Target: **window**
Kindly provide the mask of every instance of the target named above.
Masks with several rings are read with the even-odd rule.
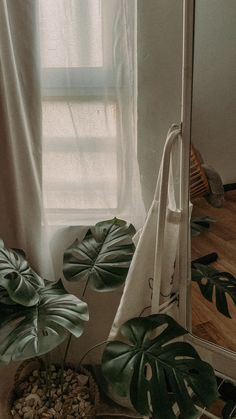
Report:
[[[87,219],[95,213],[106,216],[108,213],[116,215],[122,207],[125,195],[130,195],[130,179],[126,163],[130,146],[124,145],[130,135],[133,124],[129,100],[130,91],[126,80],[130,73],[130,67],[125,62],[129,57],[123,44],[128,39],[122,39],[124,30],[120,25],[122,21],[119,11],[120,0],[40,0],[40,29],[43,103],[43,185],[45,206],[52,219],[77,219],[78,214],[86,214]]]

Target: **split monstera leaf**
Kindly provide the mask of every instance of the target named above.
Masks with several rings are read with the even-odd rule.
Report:
[[[0,302],[4,302],[6,304],[20,304],[24,306],[32,306],[38,303],[39,299],[39,289],[44,286],[44,280],[32,270],[25,258],[25,255],[23,251],[18,249],[9,249],[5,248],[3,241],[0,239]]]
[[[204,216],[206,217],[191,217],[191,221],[190,225],[191,229],[191,237],[198,236],[202,233],[203,233],[209,229],[211,224],[212,223],[216,222],[216,219],[212,217],[208,216]]]
[[[66,251],[64,255],[64,259],[63,272],[66,279],[70,281],[86,281],[93,290],[101,292],[111,291],[122,285],[125,281],[135,248],[132,240],[135,230],[131,224],[127,224],[125,221],[114,218],[114,219],[97,223],[94,227],[89,229],[85,237],[82,242],[75,241]]]
[[[218,396],[216,381],[212,367],[200,359],[195,349],[186,342],[175,340],[188,332],[167,315],[158,314],[140,318],[134,318],[126,322],[120,329],[120,333],[124,337],[124,341],[115,341],[108,343],[104,351],[102,362],[102,369],[104,376],[111,386],[113,390],[121,396],[128,396],[136,410],[143,416],[148,416],[154,419],[175,419],[175,417],[193,419],[200,416],[193,400],[193,395],[205,406],[209,406]]]
[[[87,304],[83,302],[73,295],[68,294],[61,281],[55,283],[44,280],[35,273],[28,264],[22,251],[5,248],[1,240],[0,255],[0,361],[6,363],[13,361],[27,359],[36,356],[42,355],[52,350],[65,340],[69,332],[78,337],[83,333],[83,321],[88,320],[88,313]]]
[[[79,337],[83,332],[83,322],[89,319],[87,304],[73,295],[68,294],[61,280],[55,283],[42,279],[29,265],[22,250],[6,248],[1,239],[0,244],[0,361],[5,362],[25,359],[45,354],[55,348],[67,338],[69,334]],[[115,218],[111,220],[101,222],[90,228],[82,242],[75,241],[65,253],[64,260],[64,272],[67,280],[84,280],[94,289],[101,292],[113,290],[124,283],[135,248],[132,241],[132,237],[135,232],[134,227],[121,220]]]
[[[192,269],[192,281],[197,282],[200,290],[204,298],[213,303],[213,295],[215,289],[215,301],[217,310],[225,316],[231,318],[229,311],[228,305],[227,296],[232,300],[236,307],[236,278],[231,274],[227,272],[222,272],[215,269],[209,266],[203,265],[204,264],[195,263]]]

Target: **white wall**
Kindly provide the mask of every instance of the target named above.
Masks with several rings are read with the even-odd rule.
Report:
[[[198,0],[196,3],[196,29],[195,33],[194,82],[193,119],[193,123],[192,138],[194,143],[200,150],[206,163],[210,164],[221,174],[224,183],[231,183],[236,182],[236,0]]]
[[[182,0],[138,0],[138,120],[138,151],[144,199],[147,208],[152,200],[162,152],[165,139],[168,129],[171,124],[180,122],[181,86],[182,42]]]

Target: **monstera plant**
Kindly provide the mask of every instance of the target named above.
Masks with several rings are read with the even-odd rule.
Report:
[[[82,241],[75,240],[69,248],[64,252],[63,271],[65,279],[72,282],[84,282],[84,288],[82,296],[84,297],[88,286],[93,290],[99,292],[108,292],[113,291],[124,284],[129,268],[135,249],[132,238],[135,233],[135,229],[132,224],[128,224],[126,221],[115,218],[110,220],[101,221],[94,226],[88,229],[87,233]],[[71,340],[71,335],[70,335],[65,356],[66,359]]]
[[[218,311],[226,317],[231,318],[227,297],[231,299],[234,305],[236,306],[236,278],[231,273],[223,271],[219,271],[208,264],[204,264],[203,260],[210,257],[215,254],[211,254],[192,262],[191,277],[192,281],[197,283],[203,297],[210,302],[215,304]],[[196,236],[209,229],[211,223],[216,221],[215,219],[207,216],[208,217],[191,217],[191,232],[192,236]]]
[[[192,419],[199,417],[199,412],[195,405],[196,401],[204,406],[209,406],[218,396],[216,381],[212,367],[200,359],[196,351],[189,343],[175,340],[188,333],[168,315],[158,314],[140,318],[134,318],[128,321],[121,327],[120,332],[123,337],[122,341],[109,342],[104,350],[102,362],[102,370],[105,378],[110,384],[115,392],[121,396],[129,397],[135,409],[143,416],[148,416],[154,419],[173,419],[177,417],[181,418]]]
[[[197,417],[196,398],[202,405],[207,406],[217,397],[216,381],[211,367],[200,359],[194,348],[189,344],[180,340],[186,331],[168,315],[159,314],[131,319],[121,327],[120,333],[123,337],[122,341],[108,342],[103,354],[102,371],[105,378],[119,395],[128,397],[136,410],[141,414],[160,419],[170,419],[178,417],[192,419]],[[83,333],[83,322],[88,320],[87,304],[67,292],[61,280],[55,283],[44,280],[34,272],[27,262],[22,251],[6,248],[1,241],[0,252],[0,361],[5,362],[30,358],[47,353],[56,347],[69,336],[61,368],[61,395],[64,390],[63,368],[70,345],[71,335],[78,337]],[[84,295],[87,287],[99,292],[108,292],[120,287],[125,281],[135,248],[132,239],[136,229],[124,221],[116,218],[101,222],[90,228],[82,241],[77,240],[65,251],[63,269],[65,278],[69,281],[84,281]]]
[[[231,274],[227,272],[221,272],[209,266],[201,264],[195,263],[192,269],[192,281],[197,282],[201,292],[204,298],[213,303],[213,295],[215,289],[215,298],[216,306],[217,310],[225,316],[231,318],[228,307],[227,294],[231,299],[236,307],[236,278]]]
[[[127,224],[125,221],[115,218],[113,219],[97,223],[94,227],[90,228],[82,242],[75,241],[66,251],[64,255],[63,273],[66,279],[70,281],[85,281],[93,290],[101,292],[111,291],[119,287],[124,283],[135,248],[132,240],[135,230],[131,224]]]
[[[210,228],[211,223],[213,223],[217,220],[214,218],[209,216],[206,216],[202,217],[191,217],[191,221],[190,225],[191,229],[191,236],[197,236],[206,231]]]
[[[7,363],[11,361],[22,360],[45,354],[52,350],[65,340],[69,332],[78,337],[83,333],[83,321],[88,320],[88,313],[87,304],[81,301],[73,295],[68,294],[61,281],[55,283],[44,280],[31,269],[22,251],[13,249],[7,249],[1,240],[0,247],[0,361]]]
[[[196,418],[198,414],[189,390],[207,407],[217,396],[217,388],[214,373],[212,367],[201,360],[193,347],[185,342],[175,342],[177,338],[181,337],[187,332],[169,316],[159,314],[154,316],[136,318],[130,320],[122,326],[120,332],[126,340],[109,342],[104,351],[102,362],[102,371],[106,381],[110,383],[115,393],[129,398],[134,407],[140,414],[161,419],[169,419],[178,417],[172,407],[177,405],[183,418]],[[85,281],[85,290],[88,285],[94,290],[101,292],[111,291],[124,283],[134,251],[132,237],[135,232],[134,227],[121,220],[116,219],[101,222],[89,229],[85,237],[81,242],[76,241],[65,251],[63,270],[65,278],[70,281]],[[155,336],[153,335],[164,327],[165,330]]]
[[[32,306],[38,303],[39,299],[39,291],[44,285],[44,280],[32,270],[25,258],[25,254],[22,250],[5,248],[3,241],[0,239],[0,302],[7,304],[20,304],[24,306]]]

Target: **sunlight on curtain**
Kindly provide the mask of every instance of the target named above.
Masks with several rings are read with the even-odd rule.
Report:
[[[41,44],[42,68],[82,67],[100,67],[103,65],[102,42],[102,23],[101,4],[100,0],[49,0],[40,0],[41,14]]]
[[[94,101],[92,103],[86,102],[76,103],[55,102],[45,102],[43,109],[44,135],[44,166],[43,176],[46,197],[45,202],[46,208],[71,209],[101,209],[105,206],[115,210],[117,206],[117,198],[115,191],[117,180],[117,147],[115,106],[111,104],[105,107],[103,103]],[[104,185],[106,185],[106,195],[102,196]],[[79,146],[76,145],[79,137]]]
[[[136,56],[135,37],[136,1],[132,0],[127,1],[113,0],[40,0],[40,27],[43,109],[43,182],[44,202],[48,223],[63,225],[74,223],[81,225],[116,216],[132,221],[138,226],[142,224],[144,214],[136,155]]]

